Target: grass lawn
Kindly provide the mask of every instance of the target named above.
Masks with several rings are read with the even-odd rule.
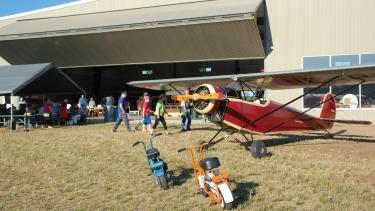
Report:
[[[215,127],[208,124],[195,126],[193,132],[179,133],[177,128],[172,128],[169,136],[161,135],[157,137],[156,145],[159,149],[162,157],[168,164],[170,172],[170,189],[165,192],[155,185],[152,177],[148,175],[149,171],[142,147],[131,147],[136,140],[147,140],[148,135],[139,131],[132,134],[126,133],[122,127],[116,134],[111,132],[112,125],[94,125],[34,130],[28,133],[18,132],[11,134],[0,128],[0,210],[43,210],[47,209],[62,210],[219,210],[218,206],[208,207],[209,199],[197,194],[190,158],[186,153],[176,154],[178,149],[196,144],[200,140],[207,140],[216,132]],[[255,136],[256,140],[267,140],[268,150],[272,156],[258,160],[252,158],[246,144],[232,141],[223,142],[211,148],[208,154],[219,157],[223,168],[230,173],[230,185],[238,197],[236,210],[375,210],[375,142],[371,136],[359,136],[373,132],[373,126],[366,126],[368,129],[350,127],[348,134],[354,133],[358,136],[342,135],[334,140],[318,134],[299,134],[289,135]]]

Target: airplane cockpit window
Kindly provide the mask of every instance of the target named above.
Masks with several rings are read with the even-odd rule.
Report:
[[[241,97],[242,99],[248,101],[253,102],[257,99],[255,99],[255,95],[253,91],[242,91],[241,93]]]
[[[267,103],[267,99],[265,99],[265,91],[263,89],[259,88],[258,87],[255,91],[251,91],[247,90],[241,91],[241,98],[244,100],[251,102],[253,102],[261,104],[265,104]]]
[[[239,98],[239,94],[238,93],[235,89],[229,88],[222,88],[222,90],[221,90],[224,94],[225,92],[227,96],[233,98]]]

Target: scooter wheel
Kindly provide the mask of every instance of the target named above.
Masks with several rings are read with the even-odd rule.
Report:
[[[160,176],[158,177],[160,185],[163,190],[167,190],[169,188],[168,183],[167,176],[165,175]]]
[[[221,203],[221,207],[225,210],[232,210],[233,208],[233,202],[227,203],[225,203],[224,199],[221,192],[220,191]]]
[[[205,197],[208,197],[208,195],[204,190],[203,188],[200,188],[200,194]]]

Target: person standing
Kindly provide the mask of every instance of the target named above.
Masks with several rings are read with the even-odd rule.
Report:
[[[43,116],[44,124],[47,125],[48,128],[52,128],[52,124],[51,119],[52,109],[53,105],[50,99],[48,99],[47,102],[44,103],[42,107],[43,109]]]
[[[83,123],[84,122],[86,122],[87,114],[87,109],[88,105],[87,100],[85,97],[85,95],[81,95],[81,98],[80,98],[78,103],[80,110],[81,119],[79,120]]]
[[[163,124],[164,130],[166,133],[167,136],[169,134],[167,129],[167,125],[164,116],[164,114],[167,113],[165,109],[164,100],[165,102],[165,95],[163,94],[161,94],[158,101],[157,102],[155,112],[154,111],[155,117],[155,121],[153,126],[151,130],[151,134],[154,134],[154,130],[155,130],[159,123],[160,122]]]
[[[129,132],[133,132],[130,127],[128,117],[126,113],[126,109],[127,105],[126,101],[127,93],[128,92],[125,91],[121,92],[121,95],[118,101],[118,116],[112,131],[115,132],[117,131],[117,129],[121,123],[121,121],[123,121],[125,126],[128,131]]]
[[[146,127],[148,132],[151,134],[151,115],[150,100],[150,96],[146,95],[145,97],[144,95],[144,100],[142,113],[143,121],[144,126]]]
[[[182,117],[181,126],[181,132],[187,131],[191,130],[191,122],[190,105],[190,101],[181,101],[180,105],[181,111],[181,119]],[[185,95],[189,95],[189,90],[185,90]]]
[[[143,97],[140,96],[137,101],[137,104],[138,116],[141,116],[142,114],[143,101],[144,103]]]

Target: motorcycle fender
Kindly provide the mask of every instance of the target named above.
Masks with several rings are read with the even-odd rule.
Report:
[[[203,177],[205,176],[198,176],[199,187],[203,189],[204,187],[204,178]]]
[[[218,187],[223,197],[224,202],[226,203],[230,203],[234,201],[234,198],[231,190],[227,184],[226,183],[222,183],[218,185]]]
[[[158,169],[154,169],[154,174],[157,176],[162,176],[166,174],[167,173],[163,170],[165,169],[160,168]]]

